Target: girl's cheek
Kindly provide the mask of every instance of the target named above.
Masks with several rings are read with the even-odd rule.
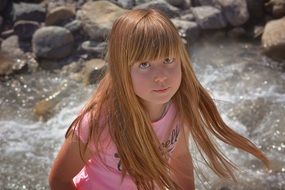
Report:
[[[150,72],[138,72],[136,75],[137,79],[141,81],[146,81],[151,79],[152,77],[152,73]]]
[[[175,65],[175,66],[168,68],[168,73],[171,75],[177,75],[181,74],[181,70],[180,65]]]

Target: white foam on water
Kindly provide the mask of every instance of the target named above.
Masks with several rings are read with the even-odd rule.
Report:
[[[264,150],[267,156],[273,159],[275,165],[271,172],[267,173],[262,169],[262,165],[255,158],[236,149],[221,144],[221,150],[238,164],[242,172],[239,178],[240,184],[238,185],[221,180],[217,177],[198,159],[198,163],[203,166],[204,174],[209,174],[210,182],[197,180],[197,189],[218,189],[223,187],[227,187],[232,190],[248,190],[252,189],[256,190],[285,189],[285,157],[283,152],[285,147],[284,140],[285,139],[284,124],[285,96],[284,88],[285,84],[285,74],[280,71],[268,67],[268,59],[264,59],[256,52],[256,48],[252,45],[244,44],[240,42],[231,42],[226,40],[223,45],[223,40],[207,43],[200,41],[203,45],[195,50],[195,54],[193,63],[201,82],[209,91],[222,114],[223,120],[233,129],[244,136],[249,138]],[[68,127],[84,105],[85,99],[91,94],[89,90],[83,89],[81,85],[74,85],[74,89],[69,89],[72,95],[61,100],[59,109],[55,110],[54,116],[45,122],[27,121],[22,118],[18,119],[16,115],[14,121],[0,120],[0,146],[1,150],[0,165],[0,187],[6,189],[48,189],[47,181],[47,177],[50,166],[64,138],[65,133]],[[229,109],[237,106],[245,101],[253,102],[260,98],[265,102],[260,106],[266,106],[267,111],[264,117],[260,118],[261,122],[256,128],[250,129],[239,120],[234,119],[229,116]],[[58,84],[62,78],[58,78],[51,82]],[[208,183],[206,186],[200,185],[204,183]],[[87,95],[82,99],[82,94]],[[48,91],[53,91],[49,87]]]

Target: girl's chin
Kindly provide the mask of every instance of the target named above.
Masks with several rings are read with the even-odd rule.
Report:
[[[167,98],[165,97],[166,98],[161,98],[156,100],[152,99],[154,100],[148,101],[148,102],[154,105],[161,106],[159,105],[163,105],[167,103],[172,99],[168,97]]]

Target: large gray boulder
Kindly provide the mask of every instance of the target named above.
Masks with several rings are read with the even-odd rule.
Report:
[[[249,18],[249,12],[248,14],[247,4],[246,0],[219,0],[220,5],[222,6],[222,10],[223,14],[228,22],[229,23],[233,26],[239,26],[245,23],[246,23]]]
[[[200,29],[196,22],[187,21],[178,19],[171,19],[175,26],[178,30],[181,36],[187,40],[187,42],[192,43],[196,41],[199,36],[200,32]]]
[[[285,19],[284,17],[282,18],[277,20],[271,21],[266,24],[262,38],[262,45],[264,49],[264,53],[270,57],[274,59],[281,60],[285,60]]]
[[[86,41],[82,43],[80,47],[80,50],[92,56],[93,57],[100,58],[104,58],[106,53],[107,46],[107,42],[101,42],[99,43],[95,41]]]
[[[0,56],[0,75],[8,75],[12,74],[16,72],[18,73],[19,72],[27,69],[27,63],[24,61],[25,57],[23,50],[21,50],[18,36],[14,35],[13,35],[3,41],[1,45]]]
[[[80,11],[77,12],[77,19],[79,19],[82,23],[83,29],[91,39],[92,40],[100,41],[104,41],[106,38],[112,27],[114,20],[124,13],[126,10],[118,6],[107,1],[90,1],[86,3],[85,3]]]
[[[192,11],[195,18],[200,28],[205,29],[220,29],[226,27],[227,24],[222,14],[221,10],[211,6],[202,6],[200,7],[196,7],[192,8]]]
[[[184,9],[188,7],[189,7],[191,2],[188,0],[166,0],[168,3],[174,6],[179,7]]]
[[[178,17],[179,15],[180,10],[177,8],[171,5],[165,1],[163,0],[154,0],[134,7],[134,9],[147,9],[151,8],[160,10],[160,11],[165,13],[167,16],[171,18]]]
[[[15,35],[12,35],[3,41],[1,45],[1,50],[5,55],[6,56],[13,58],[17,58],[19,59],[23,57],[24,53],[22,49],[20,48],[19,37]]]
[[[195,1],[197,5],[206,6],[212,6],[221,10],[227,22],[231,24],[233,26],[239,26],[245,23],[249,18],[249,16],[247,4],[247,0],[199,0],[195,0]],[[261,1],[259,0],[248,0],[249,1]]]
[[[285,1],[283,0],[271,0],[267,2],[266,5],[267,10],[271,10],[270,11],[275,18],[279,18],[283,16],[285,16]]]
[[[81,75],[83,83],[87,85],[88,84],[94,84],[98,82],[103,76],[106,70],[107,66],[107,62],[101,59],[92,59],[88,61],[84,64],[83,70],[82,68],[81,73]]]
[[[73,49],[74,38],[70,31],[62,27],[52,26],[47,26],[49,27],[44,27],[36,31],[33,37],[32,42],[33,51],[38,58],[55,59],[59,59],[69,56]]]
[[[14,21],[23,20],[28,20],[33,21],[42,22],[45,20],[46,14],[46,9],[44,5],[42,4],[23,3],[15,3],[13,4],[14,10]]]
[[[70,22],[65,25],[64,24],[64,28],[68,29],[70,31],[74,34],[76,34],[74,35],[78,34],[78,30],[79,32],[82,28],[82,22],[78,20],[74,20]],[[80,36],[80,33],[79,34]]]
[[[191,13],[187,13],[180,16],[180,19],[183,20],[187,21],[191,21],[195,22],[195,18],[192,12]]]
[[[219,4],[218,0],[192,0],[193,7],[194,6],[212,6],[216,7],[220,5]]]
[[[135,0],[135,5],[138,5],[146,3],[152,1],[150,0]]]
[[[64,6],[60,6],[60,7],[55,8],[49,11],[49,12],[46,18],[45,23],[47,25],[53,25],[62,26],[71,21],[75,18],[75,14],[74,10],[71,9]]]
[[[135,5],[135,0],[117,0],[117,3],[122,7],[126,9],[130,9],[134,7]]]

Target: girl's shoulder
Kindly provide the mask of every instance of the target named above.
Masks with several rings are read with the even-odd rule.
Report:
[[[90,132],[90,126],[92,115],[90,112],[87,112],[83,114],[82,113],[78,116],[77,117],[73,123],[71,127],[73,128],[71,128],[76,136],[84,143],[86,143]]]
[[[74,134],[78,136],[83,143],[87,143],[91,133],[94,132],[95,130],[93,129],[97,128],[100,129],[95,131],[97,131],[103,131],[108,128],[106,126],[105,118],[99,117],[100,115],[97,114],[95,110],[91,110],[91,111],[80,113],[73,124],[72,129],[74,132]]]

